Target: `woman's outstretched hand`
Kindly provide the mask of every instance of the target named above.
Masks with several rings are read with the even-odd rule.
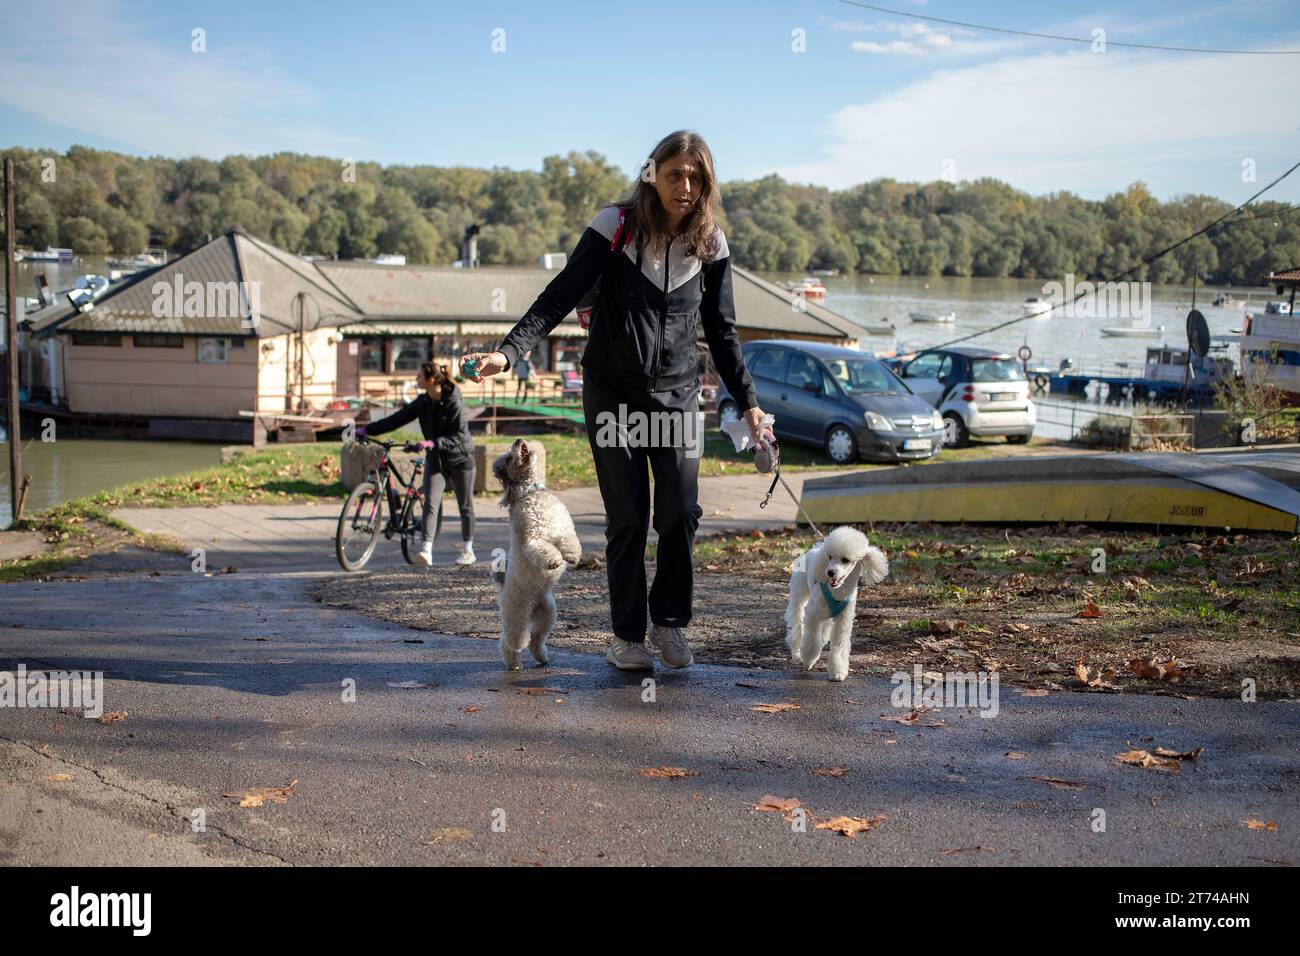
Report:
[[[484,378],[505,371],[508,364],[506,356],[500,351],[486,353],[473,353],[461,356],[459,360],[460,373],[470,380],[477,383],[482,382]],[[470,370],[474,370],[475,374],[470,374]]]

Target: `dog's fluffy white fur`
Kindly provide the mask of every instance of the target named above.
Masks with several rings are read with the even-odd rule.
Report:
[[[499,505],[509,508],[511,543],[499,597],[502,631],[499,644],[503,659],[509,669],[520,669],[522,649],[526,646],[539,665],[548,663],[546,640],[555,624],[557,614],[553,588],[568,565],[576,564],[581,555],[581,546],[570,514],[561,500],[540,485],[535,455],[523,439],[516,439],[508,452],[498,457],[493,464],[493,473],[505,489]]]
[[[869,545],[866,535],[852,527],[842,526],[834,529],[824,539],[797,559],[791,574],[789,600],[785,614],[786,643],[795,665],[811,670],[820,658],[824,648],[829,642],[828,669],[830,680],[843,681],[848,673],[851,638],[859,584],[877,584],[888,575],[888,561],[884,551]],[[836,601],[847,600],[848,604],[840,614],[833,617],[821,587],[822,582],[826,583]]]

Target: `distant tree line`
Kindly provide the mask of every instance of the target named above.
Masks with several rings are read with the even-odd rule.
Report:
[[[540,172],[459,167],[346,165],[338,160],[287,153],[213,160],[148,158],[72,146],[65,154],[15,148],[0,152],[16,160],[19,248],[72,247],[78,254],[134,254],[154,245],[184,254],[235,224],[281,248],[303,254],[359,258],[397,252],[413,263],[448,264],[457,257],[465,225],[480,223],[479,252],[483,264],[532,264],[543,252],[570,251],[597,207],[623,195],[630,177],[593,150],[545,158]],[[1096,202],[1064,192],[1035,197],[994,179],[919,184],[880,179],[842,190],[791,184],[774,175],[757,180],[723,183],[724,226],[736,263],[749,269],[773,271],[828,269],[879,275],[1057,277],[1067,273],[1096,278],[1113,278],[1232,208],[1213,196],[1183,195],[1162,203],[1140,182]],[[1231,221],[1139,271],[1135,277],[1160,282],[1206,281],[1254,285],[1268,272],[1300,266],[1300,223],[1289,204],[1262,201]]]

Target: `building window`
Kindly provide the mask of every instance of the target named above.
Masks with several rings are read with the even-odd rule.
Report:
[[[72,344],[78,346],[104,346],[117,347],[121,345],[121,335],[115,333],[99,332],[72,332]]]
[[[229,340],[225,338],[207,338],[199,337],[197,341],[197,359],[200,364],[226,364],[228,360]]]
[[[384,361],[385,341],[381,338],[362,338],[360,342],[360,371],[364,373],[372,373],[381,374],[385,372]]]
[[[184,336],[178,334],[144,333],[132,335],[133,346],[137,348],[155,347],[168,348],[182,348],[184,341]]]
[[[416,371],[421,364],[431,358],[430,341],[426,336],[419,338],[397,338],[393,340],[393,372]]]

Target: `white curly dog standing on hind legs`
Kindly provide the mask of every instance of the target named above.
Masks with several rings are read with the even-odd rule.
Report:
[[[876,584],[888,575],[888,561],[884,551],[869,545],[866,535],[852,527],[842,526],[836,528],[823,540],[796,559],[791,575],[789,600],[785,614],[786,643],[794,663],[810,671],[815,666],[828,642],[830,647],[827,663],[829,676],[832,681],[844,681],[848,673],[852,630],[856,608],[857,592],[860,584]]]
[[[557,614],[553,588],[567,566],[576,564],[581,555],[581,546],[570,514],[561,500],[545,488],[538,473],[536,457],[523,439],[516,439],[508,452],[495,459],[492,472],[505,490],[499,504],[509,509],[511,543],[499,597],[502,626],[500,649],[504,662],[510,670],[520,669],[522,652],[526,645],[535,661],[542,666],[548,663],[546,640],[555,624]]]

